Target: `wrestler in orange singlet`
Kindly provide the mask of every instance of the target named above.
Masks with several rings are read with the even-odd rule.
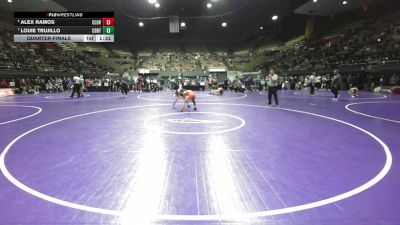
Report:
[[[188,105],[189,101],[193,102],[194,106],[194,110],[197,110],[195,101],[196,97],[196,95],[193,91],[189,90],[187,90],[183,92],[184,101],[183,105],[181,109],[181,112],[183,112],[183,110],[187,107],[188,109]]]

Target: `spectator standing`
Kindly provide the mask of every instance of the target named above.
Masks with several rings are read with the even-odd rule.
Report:
[[[3,79],[0,84],[0,88],[8,88],[8,84],[6,80],[4,79]]]
[[[309,79],[310,95],[314,95],[315,91],[316,74],[316,72],[313,72],[310,76]]]
[[[211,90],[213,85],[213,78],[211,74],[210,74],[208,78],[208,90]]]
[[[15,81],[13,78],[9,83],[9,87],[13,89],[14,90],[16,83],[15,85]]]

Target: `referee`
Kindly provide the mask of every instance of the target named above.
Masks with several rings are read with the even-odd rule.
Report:
[[[277,93],[279,83],[278,80],[278,75],[276,74],[274,69],[270,69],[269,74],[267,77],[268,95],[268,105],[271,105],[272,96],[274,96],[275,105],[278,106],[279,106],[278,102],[278,98]]]
[[[341,91],[342,85],[342,80],[341,76],[339,72],[340,71],[336,69],[335,71],[334,69],[334,76],[331,83],[331,91],[334,95],[333,101],[338,101],[338,95],[340,89]]]
[[[128,94],[129,90],[129,75],[128,73],[124,73],[122,76],[121,83],[121,88],[122,96],[126,98]]]
[[[70,97],[73,98],[75,93],[77,93],[78,98],[82,97],[81,96],[81,93],[82,81],[80,77],[76,76],[74,76],[73,79],[73,91]]]

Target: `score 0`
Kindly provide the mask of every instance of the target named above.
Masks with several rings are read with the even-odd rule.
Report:
[[[103,18],[103,19],[102,23],[103,21],[103,26],[114,26],[115,22],[114,18]]]

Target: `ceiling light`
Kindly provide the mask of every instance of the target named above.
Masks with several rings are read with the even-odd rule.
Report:
[[[278,17],[279,16],[276,15],[272,16],[272,20],[274,20],[274,21],[278,19]]]
[[[211,8],[212,6],[212,4],[211,3],[207,3],[207,8]]]
[[[155,3],[155,7],[158,8],[160,7],[160,5],[157,1],[157,3]]]
[[[225,23],[224,21],[221,25],[223,26],[221,27],[226,27],[227,25],[226,21]]]
[[[343,1],[342,4],[345,5],[349,2],[346,1]]]
[[[314,3],[318,2],[318,0],[313,0]]]
[[[11,3],[12,3],[12,0],[9,0],[6,2]]]
[[[144,23],[143,22],[139,22],[138,26],[139,25],[141,27],[145,26],[144,25]]]
[[[158,1],[156,0],[149,0],[147,1],[151,4],[154,4]]]
[[[185,22],[181,22],[180,26],[182,27],[186,27],[186,23]]]
[[[261,25],[260,30],[263,30],[263,27]]]

